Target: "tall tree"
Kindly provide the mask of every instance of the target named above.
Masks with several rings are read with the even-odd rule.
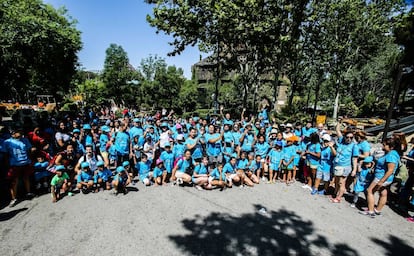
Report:
[[[1,98],[24,100],[28,94],[49,93],[62,96],[69,89],[70,81],[75,72],[77,61],[77,53],[81,48],[80,33],[76,28],[76,21],[67,16],[67,11],[63,9],[56,10],[50,5],[45,4],[40,0],[0,0],[0,74],[0,82]]]
[[[118,104],[123,102],[127,104],[134,104],[134,94],[138,95],[138,90],[135,86],[134,80],[138,79],[137,74],[134,69],[129,63],[129,59],[127,54],[121,46],[114,44],[110,44],[106,51],[106,56],[104,64],[104,69],[102,75],[103,82],[105,83],[107,90],[107,98],[111,98],[115,100]]]

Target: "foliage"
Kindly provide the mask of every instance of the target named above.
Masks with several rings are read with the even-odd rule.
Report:
[[[0,46],[1,50],[0,61],[0,88],[2,92],[2,98],[9,99],[24,100],[23,97],[29,97],[39,92],[43,94],[48,93],[61,96],[68,91],[71,79],[74,74],[77,61],[77,53],[81,48],[80,33],[75,27],[76,21],[67,16],[67,11],[63,9],[56,10],[50,5],[45,4],[40,0],[0,0]]]

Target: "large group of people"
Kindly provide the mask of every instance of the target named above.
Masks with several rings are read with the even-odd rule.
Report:
[[[251,187],[259,183],[289,185],[302,180],[302,187],[312,195],[328,195],[331,203],[342,203],[345,194],[353,193],[351,207],[358,203],[360,193],[365,193],[367,209],[359,212],[372,218],[379,215],[387,201],[390,186],[403,158],[407,161],[409,177],[401,189],[401,201],[407,205],[414,204],[412,194],[413,178],[414,149],[408,150],[404,134],[397,133],[383,141],[381,150],[373,150],[364,131],[344,127],[339,120],[332,132],[322,124],[302,123],[301,122],[281,124],[269,118],[267,108],[263,109],[257,116],[244,116],[244,109],[240,118],[233,118],[221,108],[219,114],[203,118],[195,116],[186,119],[175,116],[173,112],[162,111],[153,116],[136,114],[126,109],[118,119],[109,111],[91,112],[87,115],[64,118],[54,125],[50,122],[27,132],[18,127],[11,129],[2,128],[0,136],[0,158],[2,169],[10,187],[11,207],[17,204],[19,179],[23,180],[24,188],[29,198],[40,191],[50,191],[54,203],[64,194],[71,195],[76,191],[97,193],[102,190],[112,190],[114,194],[127,193],[127,188],[141,182],[146,186],[193,186],[199,190],[226,189],[234,186]],[[380,193],[378,202],[374,201],[374,193]],[[413,218],[406,219],[413,222]]]

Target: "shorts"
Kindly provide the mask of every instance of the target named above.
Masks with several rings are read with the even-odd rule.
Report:
[[[227,181],[231,181],[238,175],[234,173],[229,175],[226,177],[226,179]]]
[[[154,171],[156,170],[153,171],[153,176],[154,178],[161,177],[163,173],[163,171],[161,170]]]
[[[316,178],[319,179],[320,179],[326,182],[330,181],[331,176],[329,171],[327,172],[325,172],[321,170],[317,170],[316,174]]]
[[[220,156],[209,156],[208,159],[209,165],[218,163],[222,163],[223,161],[223,155],[218,155]]]
[[[334,166],[334,176],[344,177],[348,177],[349,175],[352,171],[352,167],[350,166]]]
[[[11,166],[7,174],[7,177],[11,179],[22,177],[28,177],[33,174],[34,170],[33,166],[29,165],[25,165],[23,166]]]
[[[387,181],[383,183],[382,187],[386,187],[390,185],[391,185],[392,182]],[[377,183],[381,180],[379,178],[375,178],[373,181],[373,183]]]
[[[178,170],[175,174],[175,177],[178,178],[182,178],[183,177],[185,173],[184,172],[180,172]]]

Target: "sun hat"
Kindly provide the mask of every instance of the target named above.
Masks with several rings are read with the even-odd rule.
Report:
[[[163,163],[163,160],[161,159],[157,159],[156,161],[156,165],[160,165],[158,164]]]

